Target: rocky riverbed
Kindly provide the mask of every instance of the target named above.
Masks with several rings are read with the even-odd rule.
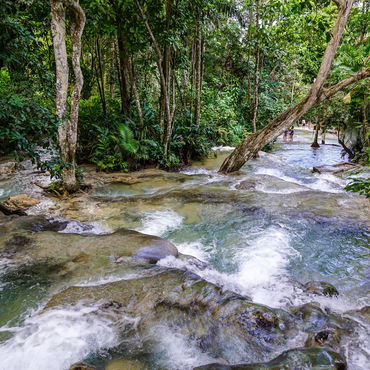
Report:
[[[285,368],[366,369],[370,360],[369,339],[369,275],[368,254],[370,222],[369,201],[362,197],[344,192],[346,173],[312,173],[312,167],[332,166],[343,161],[339,148],[330,142],[314,152],[307,143],[309,133],[300,133],[294,143],[276,143],[273,152],[249,163],[237,174],[226,176],[218,174],[216,170],[228,152],[217,150],[215,156],[175,174],[153,169],[127,174],[98,174],[92,166],[85,169],[85,181],[92,189],[64,199],[45,194],[40,186],[48,185],[48,175],[35,170],[30,164],[12,165],[8,159],[1,163],[0,195],[2,200],[24,193],[35,200],[30,202],[25,195],[7,202],[7,206],[21,211],[0,215],[0,369],[108,369],[235,369]]]

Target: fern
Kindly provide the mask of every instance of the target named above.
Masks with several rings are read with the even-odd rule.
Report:
[[[111,135],[112,140],[116,143],[117,150],[119,150],[123,157],[135,156],[137,152],[139,147],[139,143],[134,137],[132,130],[125,124],[119,123],[117,126],[117,135]]]

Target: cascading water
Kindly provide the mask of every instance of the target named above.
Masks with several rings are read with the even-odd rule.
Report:
[[[300,133],[293,143],[276,143],[273,152],[250,162],[236,176],[223,176],[216,172],[227,152],[218,150],[218,157],[199,162],[177,174],[161,174],[141,179],[137,183],[105,185],[88,198],[89,212],[81,207],[79,220],[89,226],[73,221],[60,231],[64,233],[105,234],[123,227],[158,236],[173,242],[182,254],[194,256],[199,260],[169,257],[161,260],[152,268],[185,270],[226,290],[251,298],[254,302],[290,312],[290,307],[314,302],[324,311],[340,315],[356,323],[341,341],[338,350],[346,356],[350,369],[366,369],[370,359],[369,323],[357,311],[370,304],[368,251],[369,239],[369,209],[367,200],[344,191],[345,180],[332,174],[312,174],[311,167],[318,165],[342,162],[340,148],[330,143],[316,150],[309,147],[307,134]],[[86,360],[103,370],[111,359],[127,359],[139,361],[144,368],[191,369],[196,366],[213,362],[218,356],[229,363],[267,361],[286,349],[304,346],[307,335],[299,329],[285,342],[266,352],[250,351],[240,339],[231,339],[225,334],[224,348],[217,352],[205,344],[213,332],[198,337],[190,332],[200,330],[201,325],[195,321],[185,328],[175,321],[182,315],[171,317],[171,309],[166,310],[144,329],[140,329],[146,318],[139,315],[122,315],[118,306],[115,314],[105,312],[99,304],[88,306],[82,297],[78,305],[42,310],[51,297],[70,285],[90,288],[124,280],[132,282],[152,275],[150,267],[121,270],[119,263],[102,273],[102,267],[90,270],[90,276],[61,277],[42,269],[40,273],[25,269],[27,262],[13,262],[5,256],[0,262],[0,307],[6,305],[6,309],[0,309],[0,369],[68,369],[74,362]],[[315,296],[306,292],[303,284],[311,280],[329,282],[339,290],[339,297]],[[10,193],[5,183],[0,193]],[[116,255],[111,260],[116,263]]]

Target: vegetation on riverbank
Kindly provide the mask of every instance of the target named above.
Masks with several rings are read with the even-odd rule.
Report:
[[[152,165],[171,168],[187,163],[192,159],[206,156],[213,145],[238,145],[248,134],[260,130],[275,117],[302,99],[315,79],[336,18],[336,7],[344,1],[322,1],[294,0],[265,2],[258,0],[140,1],[82,1],[78,3],[86,18],[81,47],[81,69],[84,79],[79,101],[78,138],[75,159],[77,163],[92,162],[104,171],[115,170],[126,171]],[[64,171],[74,168],[74,160],[59,154],[57,127],[72,118],[55,110],[55,71],[58,66],[51,30],[50,3],[37,0],[6,0],[1,3],[0,23],[3,31],[0,37],[0,154],[32,158],[58,179]],[[355,149],[357,159],[367,162],[369,150],[368,107],[369,83],[366,79],[356,82],[304,115],[305,120],[320,124],[323,130],[333,126],[342,132],[351,127],[359,132],[361,147]],[[325,83],[326,89],[369,66],[369,3],[357,0],[352,7],[333,67]],[[72,93],[76,86],[72,53],[76,44],[67,31],[66,40],[66,59],[69,69],[67,82],[68,106],[73,105]],[[52,1],[63,8],[67,29],[75,24],[77,1]],[[51,158],[41,160],[39,147],[51,150]]]

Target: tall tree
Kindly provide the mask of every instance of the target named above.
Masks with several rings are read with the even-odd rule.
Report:
[[[60,149],[60,156],[64,166],[62,173],[62,180],[67,191],[72,191],[76,189],[77,185],[75,170],[75,155],[77,143],[77,132],[79,105],[80,94],[83,86],[83,77],[80,64],[81,48],[81,39],[85,23],[85,15],[83,10],[79,4],[79,0],[50,0],[52,21],[51,24],[55,57],[56,73],[56,113],[60,121],[58,131],[58,138]],[[75,79],[71,100],[70,114],[68,114],[68,107],[67,103],[68,93],[68,80],[69,74],[66,43],[66,13],[67,9],[71,11],[70,22],[70,30],[72,46],[72,63]]]
[[[329,88],[323,88],[330,70],[345,28],[349,14],[353,4],[353,0],[334,0],[338,7],[337,19],[333,29],[331,38],[326,48],[319,71],[313,84],[308,94],[298,103],[294,106],[288,109],[270,122],[266,127],[259,132],[247,136],[239,146],[225,160],[220,168],[219,172],[229,173],[238,170],[264,146],[278,136],[282,131],[290,126],[309,110],[328,98],[334,95],[339,91],[356,81],[370,76],[370,67],[362,69],[350,77]]]

